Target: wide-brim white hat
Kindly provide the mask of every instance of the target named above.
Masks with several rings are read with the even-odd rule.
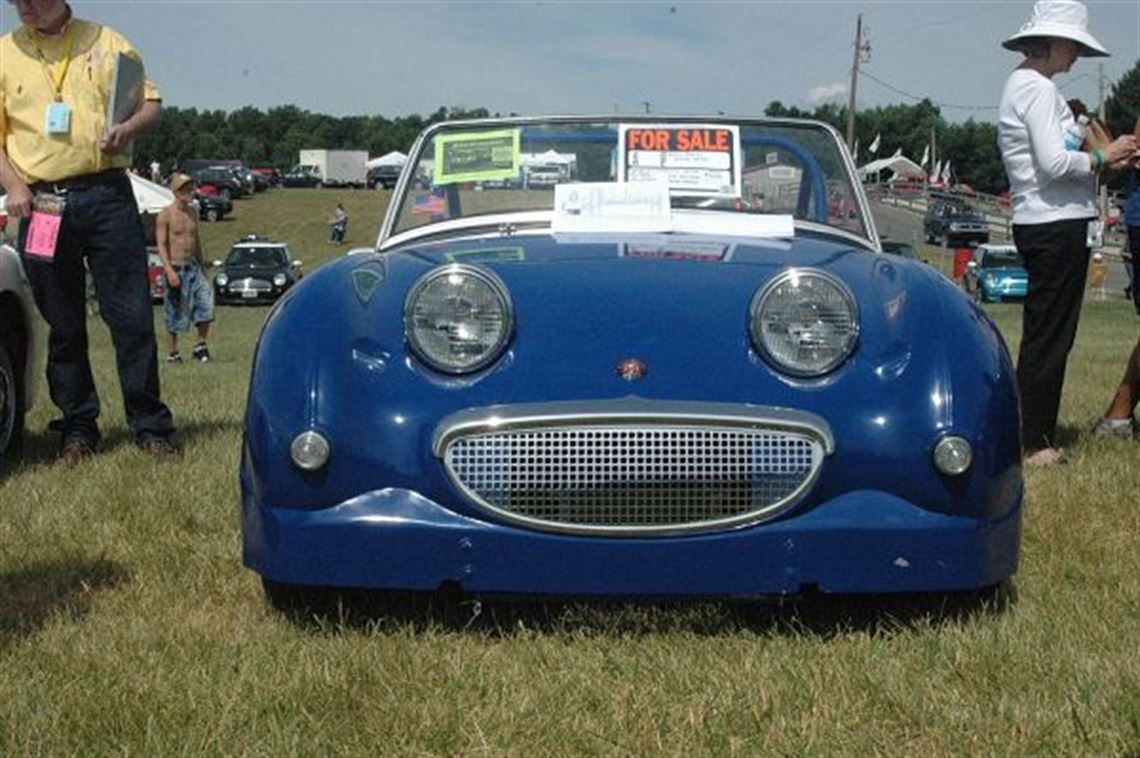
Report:
[[[1088,30],[1088,14],[1085,5],[1077,0],[1039,0],[1035,4],[1030,18],[1017,33],[1002,42],[1002,46],[1010,50],[1022,52],[1022,41],[1031,38],[1062,38],[1076,42],[1080,48],[1080,55],[1086,57],[1105,57],[1111,55],[1104,47]]]

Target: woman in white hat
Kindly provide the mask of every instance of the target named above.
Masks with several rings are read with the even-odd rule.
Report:
[[[1074,128],[1074,116],[1051,79],[1058,73],[1067,72],[1078,57],[1107,56],[1108,52],[1088,31],[1087,11],[1083,3],[1072,0],[1038,0],[1029,21],[1002,46],[1025,55],[1024,61],[1010,74],[1003,91],[999,117],[999,145],[1010,184],[1014,241],[1029,273],[1029,287],[1023,314],[1023,333],[1017,368],[1022,408],[1022,438],[1027,466],[1049,465],[1061,461],[1064,453],[1055,445],[1056,424],[1067,358],[1075,337],[1085,285],[1089,256],[1087,240],[1088,223],[1098,217],[1093,178],[1102,168],[1124,166],[1136,156],[1136,140],[1129,134],[1090,154],[1065,144],[1065,134]]]

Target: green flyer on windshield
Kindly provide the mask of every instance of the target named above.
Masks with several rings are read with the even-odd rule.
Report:
[[[500,130],[436,135],[434,149],[434,184],[441,185],[474,181],[490,181],[514,178],[518,175],[520,160],[520,136],[518,128]]]

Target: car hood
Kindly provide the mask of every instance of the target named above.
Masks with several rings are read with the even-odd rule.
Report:
[[[269,267],[224,265],[219,270],[231,278],[240,277],[270,278],[279,273],[287,273],[288,269],[281,267]]]
[[[1028,275],[1027,270],[1022,267],[999,267],[995,268],[984,268],[980,271],[979,275],[983,277],[988,276],[1005,279],[1010,278],[1027,279]]]
[[[1004,390],[1009,361],[1001,338],[984,312],[932,266],[864,249],[839,237],[800,231],[794,240],[755,241],[692,237],[559,241],[547,234],[473,238],[411,245],[381,253],[351,255],[320,267],[291,289],[268,318],[257,349],[248,425],[254,435],[286,435],[309,424],[336,430],[343,457],[360,456],[360,470],[349,465],[343,478],[323,483],[320,496],[336,503],[360,491],[360,477],[347,472],[370,469],[368,449],[407,450],[415,459],[381,482],[422,481],[422,472],[438,468],[426,444],[444,416],[469,409],[541,403],[611,401],[634,396],[649,402],[704,401],[800,410],[823,418],[847,452],[836,455],[856,471],[869,467],[903,468],[914,455],[915,429],[932,438],[942,430],[983,428],[994,406],[1016,410],[1016,396]],[[513,334],[503,355],[492,365],[472,375],[444,376],[425,367],[410,350],[404,331],[406,298],[420,277],[442,265],[463,261],[492,270],[504,284],[514,307]],[[778,371],[753,347],[749,326],[753,299],[781,272],[798,266],[818,269],[843,282],[858,303],[860,331],[854,352],[843,365],[823,377],[801,380]],[[907,497],[926,498],[938,482],[920,476],[897,483]],[[632,382],[615,369],[632,358],[645,366],[644,377]],[[290,494],[283,485],[272,496],[300,504],[314,493]],[[859,488],[837,474],[826,486]],[[257,483],[273,489],[280,471]]]

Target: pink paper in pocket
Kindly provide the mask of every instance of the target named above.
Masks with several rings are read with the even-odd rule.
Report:
[[[29,225],[24,249],[26,254],[50,260],[54,258],[61,225],[61,216],[53,214],[33,211]]]

